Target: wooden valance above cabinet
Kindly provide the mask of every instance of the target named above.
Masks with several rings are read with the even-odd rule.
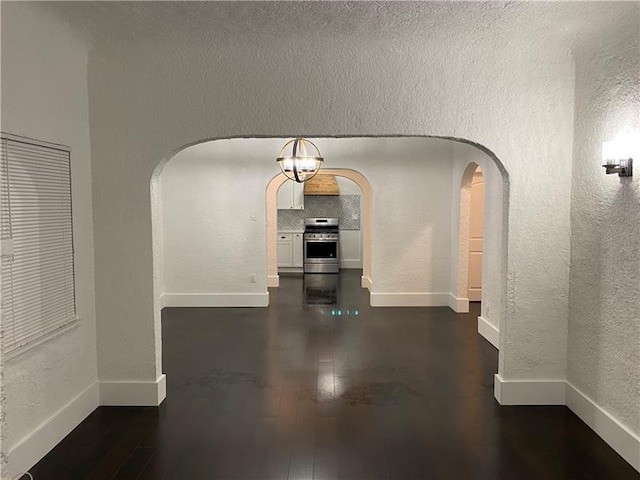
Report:
[[[304,195],[339,195],[338,185],[335,175],[318,174],[304,183]]]

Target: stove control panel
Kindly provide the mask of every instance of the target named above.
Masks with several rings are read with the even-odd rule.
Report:
[[[332,240],[338,240],[338,234],[334,234],[310,233],[305,233],[304,236],[305,239],[313,239]]]

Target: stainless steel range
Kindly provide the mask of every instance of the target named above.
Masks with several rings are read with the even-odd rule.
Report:
[[[305,221],[305,230],[303,238],[304,248],[304,273],[339,273],[339,226],[337,218],[307,218]]]

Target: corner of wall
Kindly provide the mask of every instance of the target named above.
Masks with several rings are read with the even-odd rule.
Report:
[[[166,375],[162,374],[155,382],[100,381],[99,386],[100,406],[158,406],[163,402],[166,397]]]
[[[456,297],[454,293],[450,292],[449,295],[449,306],[454,312],[459,313],[469,313],[469,299],[467,298]]]
[[[491,343],[495,348],[499,350],[499,338],[500,334],[499,329],[486,319],[479,315],[478,320],[478,333]]]
[[[500,405],[566,405],[565,389],[565,380],[504,380],[501,375],[495,374],[494,395]]]
[[[495,375],[494,396],[500,405],[565,405],[583,421],[633,467],[640,472],[640,437],[594,401],[569,382],[562,380],[505,380],[499,375]]]

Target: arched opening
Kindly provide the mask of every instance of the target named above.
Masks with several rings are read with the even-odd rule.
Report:
[[[480,167],[477,163],[473,162],[465,168],[460,184],[458,225],[459,223],[458,240],[457,272],[456,294],[458,305],[455,309],[458,313],[465,313],[469,311],[469,301],[472,301],[469,296],[470,282],[470,276],[477,280],[477,272],[470,272],[470,257],[472,249],[471,241],[472,213],[472,187],[475,175],[478,171]],[[475,301],[481,301],[480,297]]]
[[[362,196],[361,200],[362,262],[362,272],[361,286],[371,290],[373,282],[371,269],[372,261],[371,257],[373,204],[373,194],[370,183],[361,173],[351,169],[323,169],[322,174],[345,178],[354,182],[360,189]],[[277,199],[278,191],[287,179],[285,175],[281,173],[273,178],[266,187],[266,229],[267,251],[267,287],[279,287],[279,282],[277,258],[277,238],[278,230]]]
[[[470,302],[478,302],[482,301],[482,258],[484,234],[484,176],[480,167],[477,167],[471,180],[469,200],[469,273],[467,276],[467,297]]]
[[[152,211],[155,335],[157,365],[161,368],[162,343],[159,312],[166,306],[204,306],[208,307],[267,306],[269,302],[267,287],[277,282],[277,190],[285,180],[284,175],[275,175],[276,166],[269,153],[277,151],[284,138],[243,138],[200,142],[184,148],[157,166],[151,181],[151,201]],[[415,198],[409,197],[404,205],[394,205],[394,196],[411,187],[412,193],[430,190],[421,182],[421,174],[412,168],[403,168],[401,159],[394,158],[390,161],[377,161],[376,156],[389,155],[393,143],[412,144],[418,152],[421,147],[420,142],[440,141],[444,157],[432,163],[448,173],[444,181],[435,181],[444,198],[453,199],[462,182],[448,162],[461,166],[465,157],[457,158],[456,149],[460,148],[479,158],[484,173],[489,172],[500,180],[494,196],[501,206],[493,215],[500,223],[494,268],[500,272],[494,279],[493,302],[483,302],[483,316],[504,318],[506,282],[508,182],[506,171],[492,153],[480,146],[467,141],[429,137],[374,137],[368,138],[328,138],[324,140],[336,153],[340,142],[352,142],[358,145],[360,158],[357,163],[350,155],[336,157],[348,159],[346,166],[357,165],[357,168],[324,168],[323,173],[338,175],[355,181],[362,190],[363,269],[361,284],[378,297],[375,306],[450,306],[456,311],[456,297],[462,297],[457,282],[457,242],[453,243],[456,211],[449,200],[441,205],[431,205],[432,211],[444,211],[452,236],[445,240],[441,255],[430,255],[427,260],[415,261],[411,253],[425,251],[424,240],[442,230],[439,226],[427,225],[428,235],[411,235],[422,226]],[[162,174],[184,160],[184,152],[202,149],[204,144],[217,145],[219,149],[216,155],[201,155],[201,160],[222,169],[215,176],[223,188],[210,187],[211,203],[226,213],[224,218],[231,224],[218,222],[219,228],[211,231],[229,248],[226,252],[212,250],[224,263],[224,272],[218,265],[197,260],[197,269],[203,269],[210,278],[218,276],[221,282],[210,289],[184,293],[167,289],[164,248],[171,240],[163,229]],[[434,279],[441,282],[425,294],[408,291],[406,285],[422,287],[424,281],[418,276],[406,273],[407,267],[429,272],[433,262],[439,262],[441,271],[443,257],[447,274]],[[241,281],[248,289],[240,294],[232,291],[223,291],[220,285],[231,286],[233,281]],[[236,157],[234,152],[242,142],[256,142],[250,152],[243,150]],[[229,235],[239,223],[249,228],[229,239]],[[248,271],[246,249],[250,249],[255,266]],[[388,280],[393,276],[406,282],[397,288]],[[411,228],[405,231],[397,231],[398,221],[410,224]],[[247,199],[245,192],[258,190],[260,194]],[[191,184],[184,192],[185,197],[192,196]],[[227,255],[230,250],[238,253],[235,260]],[[398,241],[404,241],[409,248],[398,247]],[[491,308],[491,312],[486,311],[485,303]],[[396,218],[393,212],[402,212]],[[190,225],[203,222],[186,222]],[[427,276],[427,282],[435,280]]]
[[[453,221],[457,226],[455,257],[455,271],[452,276],[454,280],[453,288],[455,299],[451,306],[457,313],[469,313],[469,302],[481,302],[478,317],[478,332],[497,348],[499,344],[499,334],[503,293],[495,284],[504,282],[502,260],[503,251],[506,247],[504,236],[504,195],[505,183],[501,174],[492,163],[475,152],[469,151],[463,145],[460,157],[462,170],[459,177],[458,210],[454,215]]]
[[[468,254],[469,264],[468,273],[467,298],[472,302],[481,302],[482,298],[482,269],[483,247],[484,181],[482,169],[478,166],[473,175],[470,187],[470,200],[469,208],[470,212],[469,223],[469,250]]]

